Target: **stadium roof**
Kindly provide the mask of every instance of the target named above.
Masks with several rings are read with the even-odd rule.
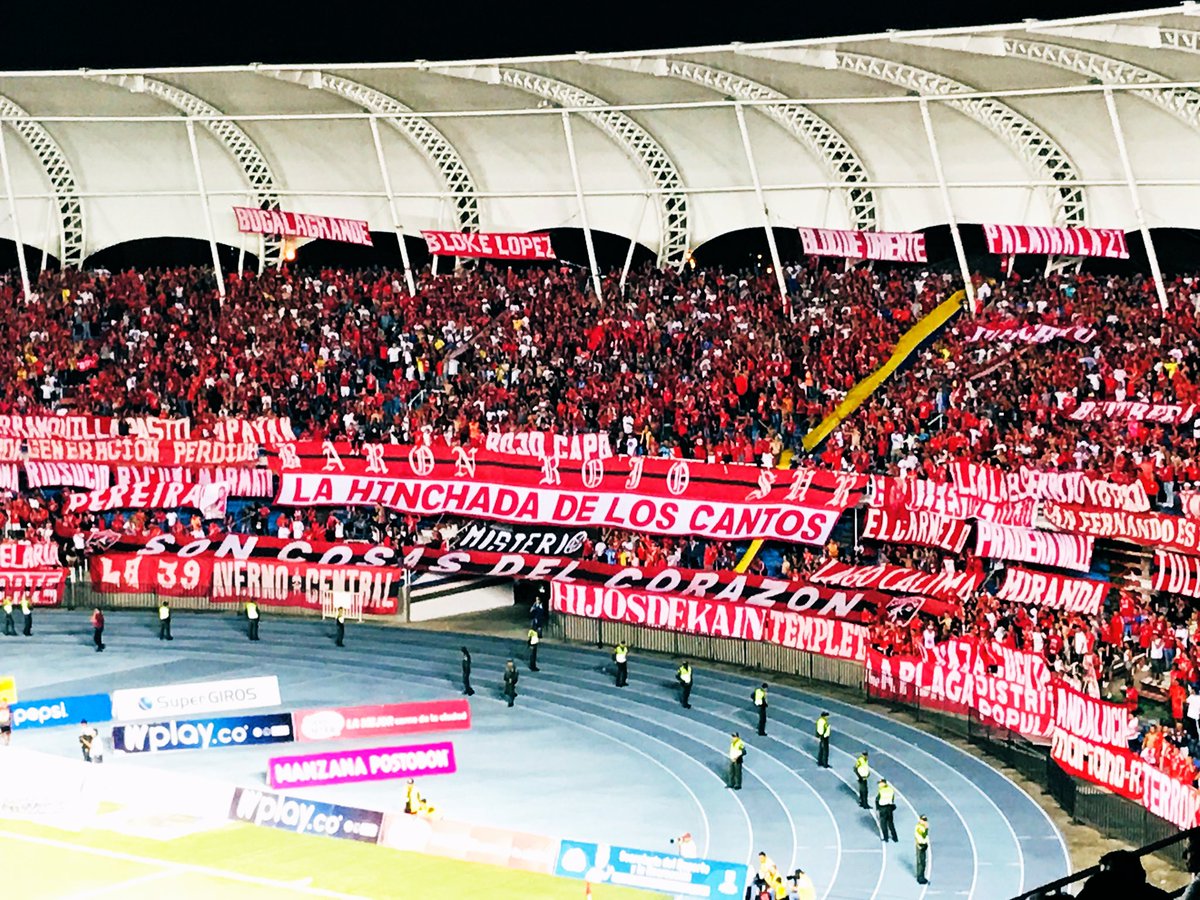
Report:
[[[913,230],[950,221],[1138,228],[1140,204],[1146,226],[1200,228],[1200,5],[986,27],[863,34],[839,38],[612,53],[440,62],[25,72],[0,73],[1,163],[6,161],[0,235],[45,249],[69,265],[113,244],[144,237],[209,237],[208,202],[214,239],[258,253],[258,239],[237,234],[232,205],[261,205],[368,220],[373,230],[434,228],[503,231],[585,226],[635,238],[672,263],[720,233],[764,225],[764,202],[771,225]],[[1114,121],[1125,137],[1128,166],[1115,138]]]

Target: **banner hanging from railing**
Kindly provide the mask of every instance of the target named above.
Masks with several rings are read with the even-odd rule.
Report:
[[[1200,554],[1200,523],[1186,518],[1155,512],[1137,513],[1048,502],[1042,506],[1041,514],[1050,525],[1059,531],[1132,543],[1142,546],[1174,550],[1182,553],[1196,555]]]
[[[996,595],[997,599],[1092,615],[1098,612],[1109,587],[1108,583],[1030,570],[1014,566],[1006,570],[1005,579]]]
[[[992,466],[957,461],[951,464],[951,474],[960,494],[996,503],[1012,502],[1030,499],[1039,499],[1138,512],[1150,510],[1150,500],[1141,482],[1137,480],[1127,484],[1120,484],[1093,477],[1084,472],[1046,472],[1023,467],[1013,473]],[[981,519],[998,520],[980,515]],[[1016,522],[998,522],[1011,525]]]
[[[220,443],[211,441],[163,440],[135,438],[121,438],[90,441],[78,441],[49,438],[24,438],[0,437],[0,462],[23,462],[92,463],[110,466],[255,466],[259,460],[258,445],[247,443]]]
[[[121,509],[166,509],[185,508],[199,510],[206,519],[224,519],[230,491],[230,483],[198,484],[171,481],[121,484],[101,490],[84,493],[68,493],[64,507],[66,512],[100,512]]]
[[[144,466],[140,467],[117,466],[112,471],[116,484],[120,485],[177,482],[189,485],[227,484],[230,497],[274,497],[274,475],[269,469],[259,468],[219,467],[215,468],[203,467],[193,468]],[[99,471],[106,472],[110,471],[99,466]]]
[[[24,466],[27,483],[30,488],[53,487],[76,487],[96,491],[108,488],[112,480],[112,471],[108,466],[89,463],[48,463],[26,462]]]
[[[964,331],[962,340],[966,343],[975,343],[986,342],[990,344],[1001,343],[1042,344],[1061,339],[1090,344],[1097,336],[1098,332],[1095,327],[1086,324],[1056,325],[1044,322],[1033,324],[1024,324],[1014,319],[1006,321],[990,325],[975,324]]]
[[[431,255],[520,260],[556,260],[549,233],[473,233],[421,230]]]
[[[1084,400],[1068,415],[1074,421],[1090,421],[1103,420],[1157,422],[1164,424],[1183,424],[1194,419],[1199,408],[1197,404],[1176,405],[1170,404],[1152,404],[1133,401],[1098,401]]]
[[[878,232],[800,227],[799,231],[804,253],[808,255],[901,262],[927,262],[925,235],[921,233],[901,232]]]
[[[1155,571],[1152,577],[1151,585],[1154,591],[1162,591],[1196,598],[1200,598],[1200,557],[1184,555],[1162,550],[1155,550]]]
[[[340,218],[329,216],[234,206],[233,210],[239,232],[247,233],[330,240],[367,246],[374,246],[367,221]]]
[[[955,553],[961,552],[971,528],[966,522],[929,512],[918,511],[914,512],[869,508],[867,512],[862,538],[871,540],[936,547]]]
[[[982,572],[949,572],[929,573],[892,565],[865,566],[849,565],[830,559],[808,578],[815,583],[835,585],[846,588],[869,589],[906,594],[913,594],[939,598],[950,603],[965,602],[981,587],[985,577]]]
[[[1090,569],[1094,537],[1046,532],[1030,529],[1010,527],[981,521],[976,524],[976,555],[988,559],[1000,559],[1031,563],[1085,572]]]
[[[1027,255],[1083,256],[1122,259],[1129,259],[1125,233],[1122,229],[1106,228],[1078,228],[984,224],[983,229],[989,252],[998,255]]]

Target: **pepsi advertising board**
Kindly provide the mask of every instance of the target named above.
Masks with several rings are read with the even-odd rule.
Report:
[[[747,865],[719,861],[682,857],[675,854],[576,841],[562,840],[555,870],[555,875],[585,880],[592,884],[613,884],[665,893],[677,897],[726,898],[741,900],[748,876]]]
[[[28,701],[11,704],[12,728],[19,729],[72,725],[85,721],[92,723],[106,722],[112,719],[112,707],[109,694],[93,694]]]
[[[152,753],[172,750],[209,749],[289,742],[294,739],[290,713],[281,713],[192,720],[180,720],[158,723],[143,723],[115,726],[112,731],[114,751],[125,753]]]

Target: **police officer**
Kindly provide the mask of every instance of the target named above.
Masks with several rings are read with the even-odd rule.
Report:
[[[831,730],[828,711],[823,711],[816,722],[816,735],[818,739],[818,746],[817,763],[818,767],[829,768],[829,749]]]
[[[340,647],[344,647],[345,626],[345,607],[339,605],[336,609],[336,646]]]
[[[928,821],[926,816],[920,815],[915,830],[916,877],[918,884],[929,884],[927,877],[931,869],[931,853]]]
[[[856,760],[854,766],[854,771],[858,781],[858,794],[860,807],[864,809],[869,809],[868,798],[868,782],[871,772],[868,760],[868,752],[864,749]]]
[[[529,649],[529,667],[530,671],[535,672],[539,671],[537,664],[537,655],[540,636],[537,628],[532,627],[528,630],[527,637],[527,641]]]
[[[28,593],[21,595],[21,609],[24,619],[23,636],[32,636],[32,603]]]
[[[691,709],[690,696],[693,684],[693,678],[692,669],[688,661],[684,660],[677,670],[676,677],[682,689],[681,696],[681,705],[686,709]]]
[[[6,595],[3,600],[3,608],[5,616],[4,633],[5,636],[15,636],[17,634],[13,617],[13,603],[11,598]]]
[[[616,678],[615,685],[618,687],[623,687],[627,685],[628,666],[627,666],[628,648],[623,641],[617,643],[613,653],[613,658],[616,663]]]
[[[899,842],[894,825],[895,797],[894,788],[883,778],[879,779],[875,804],[878,811],[882,840],[886,843],[889,839],[894,842]]]
[[[462,673],[463,693],[469,697],[475,693],[471,686],[470,680],[471,672],[471,654],[466,646],[461,646],[462,660]]]
[[[505,670],[503,676],[503,695],[507,701],[507,706],[511,708],[514,704],[517,694],[517,685],[519,678],[519,674],[516,669],[513,660],[509,659],[506,664]]]
[[[258,641],[259,637],[258,632],[259,628],[260,614],[256,601],[252,600],[247,600],[246,605],[246,615],[248,622],[248,637],[250,641]]]
[[[757,710],[758,714],[758,721],[757,732],[759,736],[767,736],[766,729],[768,701],[767,696],[768,685],[765,681],[760,687],[755,689],[752,696],[753,703]]]
[[[731,737],[729,756],[730,763],[729,770],[729,782],[728,787],[735,790],[740,790],[742,786],[742,778],[744,758],[747,748],[738,733],[734,732]]]
[[[162,599],[158,608],[158,613],[160,625],[159,632],[159,640],[173,640],[171,633],[171,611],[167,599]]]

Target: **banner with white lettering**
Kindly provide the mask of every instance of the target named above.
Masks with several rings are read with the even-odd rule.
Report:
[[[63,568],[45,569],[0,569],[0,595],[13,598],[15,605],[19,605],[21,597],[29,597],[33,606],[58,606],[62,604],[67,578],[67,570]]]
[[[469,522],[458,530],[450,542],[450,549],[457,550],[524,553],[545,556],[557,556],[578,557],[588,537],[587,532],[582,530],[548,529],[524,529],[493,522]]]
[[[961,552],[968,536],[970,527],[966,522],[929,512],[918,511],[914,512],[869,508],[867,512],[865,524],[862,534],[863,538],[877,541],[937,547],[955,553]]]
[[[16,493],[20,490],[19,479],[19,470],[17,465],[11,464],[0,464],[0,491]]]
[[[51,438],[72,441],[87,441],[106,440],[126,436],[149,440],[188,440],[191,436],[191,424],[189,419],[162,419],[154,417],[133,417],[123,419],[77,415],[0,415],[0,437]]]
[[[1200,557],[1183,555],[1161,550],[1155,550],[1155,569],[1151,585],[1154,591],[1162,591],[1196,598],[1200,598]]]
[[[352,566],[326,566],[309,563],[270,562],[253,560],[211,560],[211,600],[215,603],[244,603],[249,600],[268,606],[302,607],[312,610],[321,609],[323,596],[354,594],[362,598],[364,614],[391,615],[397,612],[403,578],[396,569]]]
[[[1180,504],[1181,512],[1185,517],[1200,519],[1200,491],[1192,490],[1182,490],[1177,492]]]
[[[1043,505],[1041,514],[1052,527],[1063,532],[1128,542],[1143,546],[1167,549],[1194,555],[1200,554],[1200,523],[1186,518],[1156,512],[1136,513],[1048,502]]]
[[[831,560],[826,562],[808,578],[813,582],[849,588],[869,589],[906,594],[916,594],[939,598],[950,603],[964,602],[980,589],[985,577],[982,572],[928,573],[893,565],[866,566],[850,565]]]
[[[1125,233],[1122,229],[1111,228],[1061,227],[984,224],[983,228],[989,252],[1004,256],[1029,254],[1042,255],[1083,256],[1122,259],[1129,259]]]
[[[1014,526],[1033,527],[1037,501],[1028,498],[1003,501],[994,501],[961,491],[956,485],[909,477],[872,476],[871,506],[884,509],[918,512],[931,512],[953,519],[981,519]]]
[[[805,255],[810,255],[903,262],[927,262],[925,235],[921,233],[901,232],[879,232],[800,227],[799,231]]]
[[[1062,472],[1045,472],[1024,467],[1013,473],[991,466],[957,461],[951,464],[951,474],[960,494],[996,503],[1012,502],[1028,499],[1042,499],[1138,512],[1150,510],[1150,500],[1141,482],[1136,480],[1129,484],[1120,484],[1092,477],[1082,471]],[[997,519],[979,516],[993,522]],[[1017,522],[998,522],[1013,525]]]
[[[556,256],[551,244],[550,235],[545,233],[472,233],[422,230],[421,234],[425,238],[428,250],[431,255],[502,259],[533,260],[555,260]]]
[[[173,509],[182,507],[199,510],[205,518],[224,518],[230,491],[230,483],[196,484],[170,481],[123,484],[119,484],[103,490],[86,493],[71,493],[66,496],[65,512],[85,511],[98,512],[120,509]]]
[[[1030,570],[1014,566],[1006,570],[1005,579],[996,595],[997,599],[1092,615],[1097,614],[1109,587],[1108,583]]]
[[[132,438],[75,441],[52,438],[28,438],[0,437],[0,462],[26,462],[93,463],[114,466],[189,466],[204,465],[227,466],[254,466],[259,461],[258,445],[246,443],[220,443],[209,441],[164,440]]]
[[[111,469],[107,466],[88,463],[49,463],[27,462],[24,467],[27,482],[30,488],[69,486],[101,491],[111,484]]]
[[[1049,323],[1023,324],[1015,320],[1008,320],[988,326],[977,324],[969,326],[964,330],[962,338],[965,343],[977,343],[981,342],[996,343],[1005,342],[1009,343],[1042,344],[1061,339],[1084,343],[1090,343],[1095,340],[1098,333],[1094,327],[1086,324],[1054,325]]]
[[[1156,422],[1164,424],[1182,424],[1190,421],[1196,416],[1197,404],[1176,405],[1160,404],[1153,404],[1131,401],[1098,401],[1084,400],[1069,414],[1071,419],[1077,421],[1090,421],[1103,420]]]
[[[519,431],[515,432],[487,432],[484,441],[484,449],[490,452],[533,457],[585,461],[592,459],[607,459],[614,456],[608,433],[587,433],[567,435],[541,431]]]
[[[356,244],[366,246],[373,246],[368,221],[362,220],[344,219],[330,216],[235,206],[233,210],[239,232],[246,233],[320,239]]]
[[[21,541],[17,542],[0,542],[0,569],[26,569],[58,567],[62,565],[57,544],[52,542],[40,542]]]
[[[1094,537],[1068,534],[1060,534],[1007,526],[981,521],[976,524],[976,555],[990,559],[1003,559],[1087,572],[1090,568]]]
[[[1130,736],[1130,713],[1124,704],[1112,703],[1078,691],[1056,675],[1053,679],[1053,687],[1055,698],[1055,726],[1076,736],[1097,744],[1125,750]]]
[[[192,485],[228,484],[230,497],[274,498],[275,494],[274,485],[274,475],[269,468],[209,467],[190,468],[145,466],[141,467],[119,466],[112,469],[117,485],[175,482]],[[108,468],[98,467],[99,471],[107,473]]]

